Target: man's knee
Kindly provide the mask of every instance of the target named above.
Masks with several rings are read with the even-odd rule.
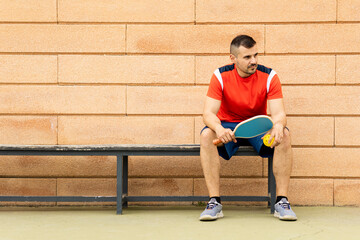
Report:
[[[212,142],[216,137],[216,135],[214,131],[209,128],[204,129],[201,133],[200,138],[200,145],[204,146],[212,143]]]
[[[279,146],[284,149],[287,150],[285,149],[290,149],[291,147],[291,136],[290,131],[286,128],[284,128],[283,134],[283,138],[281,144]]]

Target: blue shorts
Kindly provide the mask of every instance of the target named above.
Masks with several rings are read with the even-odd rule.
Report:
[[[263,144],[263,140],[261,138],[266,134],[263,134],[256,137],[247,139],[241,138],[237,138],[237,143],[232,142],[232,141],[227,143],[220,147],[218,147],[218,152],[220,156],[226,160],[229,160],[237,151],[240,146],[252,146],[256,152],[257,152],[260,157],[265,158],[272,157],[274,153],[274,148],[272,148],[268,147]],[[228,128],[232,130],[232,132],[238,123],[239,122],[221,122],[221,124],[224,128]],[[208,127],[207,126],[203,128],[201,132]]]

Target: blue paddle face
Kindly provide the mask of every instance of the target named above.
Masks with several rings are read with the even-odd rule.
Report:
[[[273,127],[273,123],[271,119],[269,117],[265,116],[259,116],[245,121],[241,123],[234,129],[234,133],[236,138],[252,138],[267,132],[268,131]]]

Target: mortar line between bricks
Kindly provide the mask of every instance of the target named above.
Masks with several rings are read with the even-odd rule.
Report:
[[[128,100],[127,102],[128,98],[128,87],[126,84],[125,89],[125,116],[128,116]]]
[[[59,85],[59,55],[56,55],[57,63],[57,70],[56,74],[57,76],[57,85]]]
[[[194,0],[194,25],[197,25],[197,18],[196,14],[197,6],[197,0]]]
[[[267,27],[265,23],[264,26],[264,39],[263,37],[264,41],[264,56],[268,55],[266,53],[266,27]]]
[[[338,23],[338,10],[339,4],[339,0],[336,0],[336,23]]]
[[[111,83],[102,83],[90,82],[86,83],[76,82],[46,82],[42,83],[38,82],[29,83],[21,82],[0,82],[0,85],[5,86],[51,86],[68,87],[91,86],[95,86],[93,87],[100,86],[98,87],[105,86],[103,87],[110,86],[118,86],[141,87],[208,87],[209,84],[205,83],[199,83],[195,85],[194,83],[115,83],[117,82]],[[331,83],[316,83],[318,84],[310,83],[283,83],[282,86],[293,87],[303,86],[306,87],[330,87],[328,86],[339,87],[360,86],[360,83],[349,83],[339,84],[335,85]]]
[[[15,83],[0,82],[0,85],[7,86],[28,86],[26,85],[33,86],[52,86],[67,87],[88,86],[100,87],[102,86],[106,87],[107,86],[120,86],[141,87],[198,87],[191,83],[187,83],[171,84],[166,83],[156,84],[148,83],[150,84],[144,83],[90,83],[92,82],[87,83],[65,82],[55,83],[57,82],[51,83],[31,83],[13,82]],[[200,87],[208,86],[208,84],[201,84]]]
[[[128,55],[127,51],[128,53],[127,46],[127,35],[128,33],[127,28],[128,24],[126,24],[125,27],[125,37],[124,35],[125,41],[125,47],[124,45],[125,49],[125,55]]]
[[[338,80],[337,77],[337,54],[335,54],[335,86],[337,86],[338,85],[337,80]]]
[[[118,113],[120,114],[112,113],[97,113],[99,114],[93,113],[32,113],[21,112],[17,113],[0,113],[0,116],[27,116],[49,117],[54,116],[60,116],[69,117],[74,116],[79,117],[84,116],[89,117],[93,116],[94,117],[122,117],[126,116],[133,117],[152,117],[156,118],[161,117],[177,117],[181,118],[200,117],[203,115],[201,114],[155,114],[151,113],[147,114],[134,114]],[[360,117],[360,114],[354,115],[300,115],[288,114],[287,117],[315,117],[319,118],[328,117],[352,117],[350,118]],[[358,147],[359,145],[349,146],[351,145],[336,145],[336,147]],[[312,145],[315,147],[332,147],[334,146],[322,145]],[[304,146],[300,145],[297,147],[308,147],[309,145]]]
[[[323,25],[337,24],[337,22],[335,21],[323,21],[315,22],[317,21],[297,22],[239,22],[233,21],[235,22],[198,22],[197,25],[204,26],[208,25],[209,26],[215,25],[213,26],[220,25],[239,25],[237,24],[246,25],[265,25],[263,24],[270,25],[316,25]],[[342,21],[341,23],[343,24],[354,23],[359,23],[360,21]]]
[[[225,57],[229,55],[225,53],[200,53],[196,52],[188,53],[185,52],[181,53],[169,53],[155,52],[151,53],[147,52],[92,52],[49,52],[43,51],[45,52],[0,52],[0,55],[42,55],[46,56],[61,55],[80,55],[101,56],[105,56],[103,55],[110,56],[137,56],[141,55],[148,56],[167,56],[171,57],[176,56],[204,56],[213,57],[220,56]],[[324,56],[345,55],[359,55],[360,52],[328,52],[310,53],[312,52],[304,53],[287,53],[266,53],[266,56],[310,56],[308,57],[315,56]],[[265,56],[265,52],[259,52],[259,56]]]
[[[56,23],[59,24],[59,16],[58,18],[59,12],[59,0],[56,0]]]
[[[173,25],[206,26],[229,25],[265,25],[263,24],[272,25],[320,25],[343,24],[341,25],[350,24],[359,24],[360,21],[340,21],[335,20],[335,21],[310,22],[197,22],[194,25],[194,21],[188,22],[105,22],[107,21],[101,22],[81,22],[51,21],[35,22],[27,21],[29,22],[23,21],[0,21],[0,24],[25,24],[29,25],[33,24],[40,25],[90,25],[88,26],[95,25],[124,25],[128,24],[135,25]]]
[[[197,57],[195,54],[193,57],[194,71],[194,86],[198,86],[197,79],[196,80],[197,68]]]

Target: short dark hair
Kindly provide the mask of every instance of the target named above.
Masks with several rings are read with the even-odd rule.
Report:
[[[252,48],[256,43],[256,41],[251,37],[247,35],[239,35],[233,39],[230,45],[230,53],[236,56],[238,54],[234,54],[235,52],[233,51],[241,46],[245,47],[246,48]]]

